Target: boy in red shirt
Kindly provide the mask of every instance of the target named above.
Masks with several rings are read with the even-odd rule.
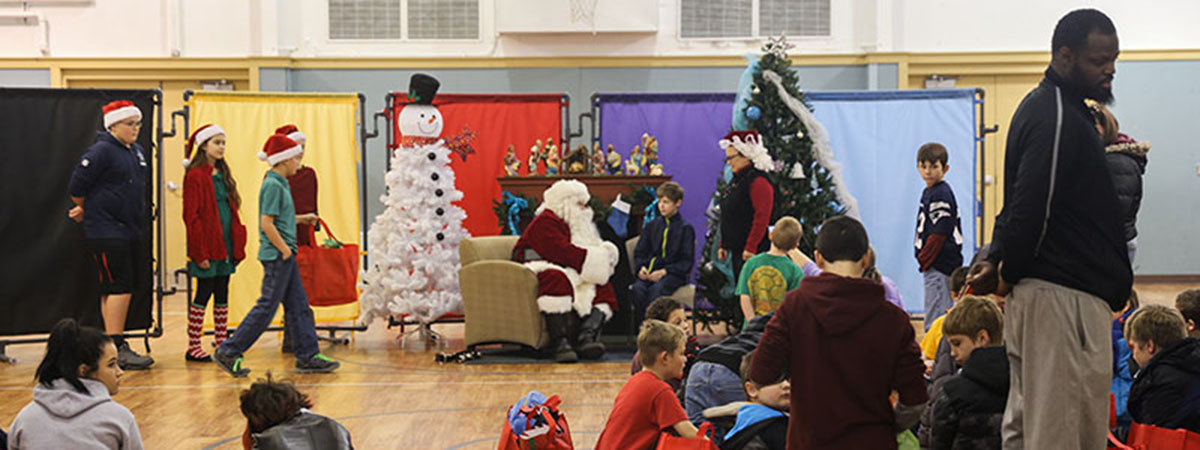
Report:
[[[643,370],[630,378],[618,394],[605,427],[596,443],[595,450],[653,449],[662,431],[669,428],[682,437],[694,438],[698,430],[688,419],[686,413],[671,388],[664,380],[681,378],[686,361],[685,348],[686,336],[680,328],[658,320],[648,319],[643,323],[637,342]]]
[[[861,223],[850,217],[840,216],[824,221],[818,233],[814,257],[824,273],[815,277],[804,277],[799,288],[790,292],[766,327],[752,361],[750,380],[768,386],[790,375],[791,389],[791,417],[787,439],[790,450],[897,449],[897,432],[913,427],[928,399],[923,374],[924,368],[907,313],[885,299],[884,286],[861,276],[868,265],[868,237]],[[895,408],[889,403],[889,394],[898,391],[899,401]]]

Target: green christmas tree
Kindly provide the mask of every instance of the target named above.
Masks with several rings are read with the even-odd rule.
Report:
[[[735,107],[733,128],[739,130],[752,129],[758,132],[777,168],[766,175],[775,189],[772,223],[782,216],[792,216],[800,222],[804,232],[798,248],[810,257],[815,246],[815,228],[828,218],[847,213],[857,215],[855,202],[843,188],[839,188],[840,168],[833,160],[824,131],[812,116],[787,53],[791,46],[782,37],[771,39],[763,48],[764,53],[746,69],[753,81],[746,92],[740,92]],[[720,273],[719,266],[712,264],[716,258],[720,224],[718,214],[709,214],[708,229],[698,280],[703,294],[718,310],[696,316],[705,323],[724,322],[735,325],[742,324],[742,313],[732,289],[737,275]],[[727,182],[719,177],[712,202],[718,205],[727,193]]]

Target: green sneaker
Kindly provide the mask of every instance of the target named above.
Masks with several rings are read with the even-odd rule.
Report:
[[[333,360],[322,354],[318,353],[308,360],[301,360],[297,359],[295,366],[300,373],[328,373],[332,372],[340,367],[340,363]]]

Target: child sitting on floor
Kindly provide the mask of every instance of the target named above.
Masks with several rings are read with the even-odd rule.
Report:
[[[645,369],[629,379],[617,395],[611,412],[594,448],[600,450],[652,449],[662,432],[669,429],[686,438],[695,438],[698,430],[687,418],[685,411],[665,380],[681,377],[686,363],[685,350],[686,336],[680,328],[657,320],[645,320],[638,336],[638,351]]]
[[[720,448],[724,450],[762,449],[769,450],[783,450],[787,449],[788,410],[790,403],[790,382],[786,379],[772,385],[759,385],[748,378],[754,351],[750,351],[743,359],[740,370],[747,401],[711,408],[705,411],[706,417],[719,417],[723,411],[736,416],[736,421],[724,435]]]
[[[674,298],[668,297],[659,297],[649,305],[646,311],[646,319],[659,320],[678,327],[687,334],[687,341],[685,353],[687,360],[683,376],[678,379],[671,379],[665,380],[681,399],[683,397],[682,382],[686,377],[690,368],[693,364],[699,351],[699,345],[695,337],[688,333],[688,328],[686,324],[686,312],[683,304]],[[643,367],[640,357],[640,353],[635,353],[631,366],[631,375],[635,375],[642,371]]]
[[[1147,305],[1140,308],[1125,322],[1125,336],[1132,351],[1133,358],[1141,369],[1136,374],[1128,397],[1128,410],[1134,422],[1169,429],[1186,429],[1200,434],[1200,375],[1197,371],[1200,366],[1200,339],[1187,337],[1185,321],[1177,311],[1162,305]]]
[[[1176,308],[1185,320],[1188,334],[1191,337],[1200,337],[1200,304],[1200,289],[1191,289],[1181,292],[1177,297],[1175,303]]]
[[[1003,343],[1003,314],[995,303],[985,297],[966,295],[944,317],[944,331],[954,359],[963,369],[959,374],[942,378],[934,384],[929,405],[922,417],[921,442],[931,449],[1001,449],[1001,424],[1006,404],[1009,384],[1009,366]]]
[[[311,412],[312,403],[308,396],[298,391],[293,384],[287,381],[275,381],[268,372],[266,379],[259,379],[240,394],[240,408],[248,423],[242,439],[243,447],[247,450],[298,450],[348,450],[353,448],[348,430],[334,420]]]

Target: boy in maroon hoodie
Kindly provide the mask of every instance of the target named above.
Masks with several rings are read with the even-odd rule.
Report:
[[[798,289],[791,291],[767,326],[752,362],[750,377],[755,383],[766,385],[790,376],[792,390],[788,448],[795,450],[820,449],[897,449],[897,432],[911,428],[917,421],[928,398],[923,377],[924,368],[908,314],[885,299],[883,285],[860,277],[867,266],[868,239],[864,227],[854,218],[840,216],[824,221],[817,236],[815,259],[824,272],[816,277],[805,277]],[[888,398],[894,390],[900,395],[894,409]]]

